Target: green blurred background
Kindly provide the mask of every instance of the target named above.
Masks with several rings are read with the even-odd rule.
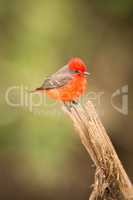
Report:
[[[71,122],[61,110],[61,105],[47,99],[47,104],[36,107],[31,112],[27,106],[14,107],[7,104],[6,95],[7,90],[13,86],[25,87],[32,89],[40,85],[46,75],[54,72],[68,61],[72,56],[79,56],[85,61],[91,74],[88,85],[88,90],[99,95],[102,91],[102,95],[100,102],[94,99],[94,95],[91,96],[95,102],[97,110],[115,146],[119,156],[129,176],[133,181],[133,162],[132,158],[133,152],[132,144],[133,138],[132,131],[132,118],[119,112],[111,105],[110,100],[112,93],[124,86],[130,84],[132,80],[133,64],[133,0],[81,0],[58,0],[54,1],[42,0],[25,0],[21,1],[17,0],[0,0],[0,107],[1,112],[0,125],[0,200],[16,199],[23,200],[57,200],[78,199],[76,200],[88,199],[93,181],[94,170],[90,159],[76,134]],[[10,95],[10,99],[15,103],[20,102],[20,94],[19,90],[13,90]],[[116,98],[115,103],[120,107],[121,105],[121,98]],[[34,96],[34,102],[38,102],[38,97]],[[132,107],[130,109],[132,115]]]

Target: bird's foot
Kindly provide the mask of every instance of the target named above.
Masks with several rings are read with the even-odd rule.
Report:
[[[64,105],[69,112],[71,112],[71,108],[72,108],[71,102],[64,102],[63,101]]]
[[[71,112],[71,109],[75,106],[79,105],[79,103],[77,101],[73,100],[74,101],[67,102],[63,102],[68,111]]]
[[[73,105],[78,105],[79,104],[78,101],[74,100],[70,103]]]

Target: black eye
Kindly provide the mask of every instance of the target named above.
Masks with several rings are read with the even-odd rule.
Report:
[[[71,70],[71,73],[74,74],[80,74],[80,71],[78,70]]]
[[[74,70],[75,73],[80,73],[80,71],[78,70]]]

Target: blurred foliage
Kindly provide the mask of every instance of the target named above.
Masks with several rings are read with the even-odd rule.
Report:
[[[26,0],[21,1],[17,0],[0,0],[0,65],[1,69],[0,78],[0,108],[1,112],[0,129],[0,158],[2,175],[0,185],[2,198],[4,199],[16,194],[18,190],[11,187],[21,188],[20,196],[27,192],[31,196],[36,194],[35,199],[63,199],[68,199],[68,192],[70,199],[85,199],[88,195],[88,187],[93,180],[88,180],[92,175],[92,169],[88,166],[87,153],[85,153],[77,135],[73,133],[74,131],[70,121],[64,115],[59,104],[52,105],[53,101],[47,100],[47,106],[42,105],[34,112],[30,112],[28,107],[23,106],[19,107],[12,107],[8,105],[5,99],[5,95],[8,88],[14,86],[22,86],[31,89],[39,85],[48,74],[52,73],[65,64],[70,57],[79,56],[85,60],[92,75],[89,81],[89,90],[96,92],[103,91],[104,95],[101,103],[98,107],[102,119],[113,139],[119,154],[127,169],[130,175],[132,175],[132,161],[131,157],[132,153],[132,141],[130,119],[128,116],[123,116],[111,107],[109,98],[114,91],[124,85],[131,81],[132,68],[131,67],[133,63],[132,59],[133,25],[133,0],[106,0],[85,0],[81,1],[69,0],[59,0],[55,1],[41,0],[36,1]],[[19,93],[16,89],[10,97],[15,102],[19,102]],[[6,182],[5,173],[8,177],[9,187],[5,193]],[[49,191],[53,191],[54,195],[49,195]],[[46,188],[50,189],[43,192]]]
[[[122,0],[117,0],[119,1],[114,0],[110,1],[111,0],[103,0],[99,1],[97,0],[96,2],[97,6],[99,6],[102,10],[110,15],[112,15],[122,17],[130,16],[132,14],[132,10],[133,4],[132,0],[126,0],[128,1]]]

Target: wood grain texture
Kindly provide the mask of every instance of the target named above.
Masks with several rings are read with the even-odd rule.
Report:
[[[133,188],[132,184],[125,171],[120,161],[108,135],[97,114],[94,106],[91,101],[88,101],[85,106],[78,105],[74,105],[70,108],[66,106],[63,107],[65,111],[72,120],[75,127],[80,138],[82,143],[86,149],[90,156],[96,167],[95,175],[95,179],[91,196],[88,198],[91,200],[133,200]]]

